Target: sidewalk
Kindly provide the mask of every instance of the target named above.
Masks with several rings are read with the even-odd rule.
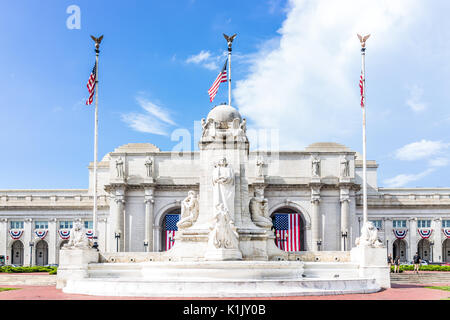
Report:
[[[325,296],[311,296],[289,297],[249,298],[231,298],[227,299],[221,298],[197,298],[193,297],[187,298],[167,298],[163,297],[157,298],[133,297],[116,297],[94,296],[75,294],[67,294],[58,289],[53,286],[23,286],[3,285],[0,287],[21,288],[18,290],[0,292],[0,300],[440,300],[446,298],[450,298],[450,291],[445,291],[425,288],[425,284],[415,285],[392,284],[392,288],[386,289],[376,293],[368,294],[353,294]],[[449,285],[448,283],[444,284],[438,284],[434,283],[433,286],[445,285]]]

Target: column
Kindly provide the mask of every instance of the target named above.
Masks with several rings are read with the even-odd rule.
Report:
[[[48,247],[48,263],[50,264],[54,264],[58,263],[57,260],[57,252],[60,248],[57,248],[57,236],[56,219],[52,218],[54,219],[49,220],[48,224],[48,233],[45,239],[46,241],[47,239]]]
[[[320,208],[319,204],[320,200],[320,187],[311,187],[311,196],[312,210],[311,223],[312,245],[313,251],[323,250],[323,245],[324,241],[321,238],[321,225]],[[319,240],[321,243],[321,245],[318,244]]]
[[[116,196],[115,203],[116,201],[115,222],[115,226],[114,230],[115,242],[113,246],[114,250],[113,251],[121,252],[124,251],[125,245],[124,247],[125,242],[124,221],[124,207],[125,201],[122,196]],[[120,237],[118,240],[115,235],[119,235]],[[117,240],[118,242],[118,247],[117,244]]]
[[[432,249],[433,250],[432,255],[433,262],[441,262],[443,261],[442,252],[442,244],[445,238],[445,237],[442,231],[442,218],[437,218],[439,219],[434,219],[432,220],[432,224],[431,226],[433,230],[433,233],[430,240],[434,242]]]
[[[415,254],[418,250],[417,251],[418,247],[417,244],[420,239],[417,237],[421,237],[418,235],[417,228],[417,218],[411,218],[413,219],[409,219],[409,232],[408,230],[409,236],[409,240],[410,240],[408,244],[409,248],[407,256],[407,261],[412,261],[412,259]]]
[[[396,238],[393,233],[393,222],[392,218],[385,218],[384,221],[385,241],[386,246],[387,244],[387,253],[392,255],[393,257],[393,243],[395,242]]]
[[[33,220],[30,218],[26,219],[25,218],[24,227],[23,243],[24,245],[24,256],[23,265],[26,266],[30,266],[30,260],[32,265],[36,264],[35,263],[35,259],[34,255],[35,251],[35,243],[33,240],[33,236],[32,231],[33,233],[32,222]],[[31,247],[29,242],[33,242],[33,246]]]
[[[149,190],[145,190],[145,237],[144,244],[147,243],[147,246],[145,247],[147,252],[154,251],[154,238],[153,234],[154,234],[153,230],[154,218],[154,204],[153,189],[147,189]]]
[[[350,203],[349,193],[349,189],[340,189],[341,214],[340,225],[341,225],[340,229],[341,247],[341,251],[347,251],[351,249],[349,243],[350,236],[349,219],[349,214],[350,208],[349,201]]]

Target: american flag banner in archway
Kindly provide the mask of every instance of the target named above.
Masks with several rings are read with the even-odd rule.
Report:
[[[396,238],[399,239],[404,239],[406,237],[408,230],[406,229],[393,229],[393,232]]]
[[[165,223],[164,227],[165,231],[165,251],[170,250],[173,246],[175,242],[174,236],[175,238],[176,231],[178,231],[177,225],[176,225],[180,218],[180,214],[167,214],[165,218]]]
[[[442,229],[444,234],[447,238],[450,238],[450,228],[446,228]]]
[[[279,249],[286,251],[301,251],[301,218],[299,214],[275,214],[275,219],[274,224],[276,232],[276,244]]]

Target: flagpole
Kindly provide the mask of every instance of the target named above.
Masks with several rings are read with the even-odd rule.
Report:
[[[94,136],[94,183],[93,188],[94,193],[93,198],[94,202],[93,207],[93,235],[94,243],[93,247],[97,249],[98,245],[97,241],[98,237],[97,222],[97,181],[98,183],[97,174],[98,150],[98,75],[99,55],[99,51],[100,53],[99,47],[101,40],[103,37],[102,35],[99,39],[93,37],[95,42],[96,62],[96,69],[95,88],[96,92],[95,103],[95,113]]]
[[[232,106],[231,105],[231,61],[232,43],[233,41],[236,36],[236,34],[230,37],[225,34],[223,34],[227,42],[228,46],[228,70],[227,74],[228,78],[228,105]]]
[[[231,105],[231,54],[232,50],[231,43],[228,48],[228,105],[232,106]]]
[[[358,35],[361,43],[361,55],[362,61],[361,59],[362,93],[362,117],[363,127],[362,125],[363,133],[363,224],[366,224],[368,221],[367,195],[367,172],[366,149],[366,103],[365,80],[365,41],[369,38],[370,34],[363,38]]]

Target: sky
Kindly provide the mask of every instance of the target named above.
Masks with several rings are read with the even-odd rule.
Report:
[[[94,141],[94,107],[84,105],[88,95],[86,83],[95,61],[95,52],[90,35],[104,35],[100,50],[99,73],[99,159],[122,144],[150,142],[164,150],[196,150],[198,124],[215,105],[227,102],[227,85],[222,83],[214,102],[210,103],[207,91],[226,61],[226,43],[221,33],[238,34],[233,44],[232,69],[232,103],[247,120],[251,149],[263,149],[268,145],[257,136],[261,132],[276,132],[280,150],[301,150],[314,142],[334,142],[343,144],[355,151],[362,152],[362,113],[359,104],[359,78],[361,70],[360,44],[356,34],[372,34],[367,41],[366,64],[367,158],[378,162],[378,185],[382,187],[450,187],[450,79],[450,44],[449,2],[417,0],[377,1],[361,0],[255,0],[218,2],[204,0],[132,1],[48,1],[17,0],[3,1],[0,5],[0,146],[0,189],[33,189],[88,188],[88,163],[93,161]]]

